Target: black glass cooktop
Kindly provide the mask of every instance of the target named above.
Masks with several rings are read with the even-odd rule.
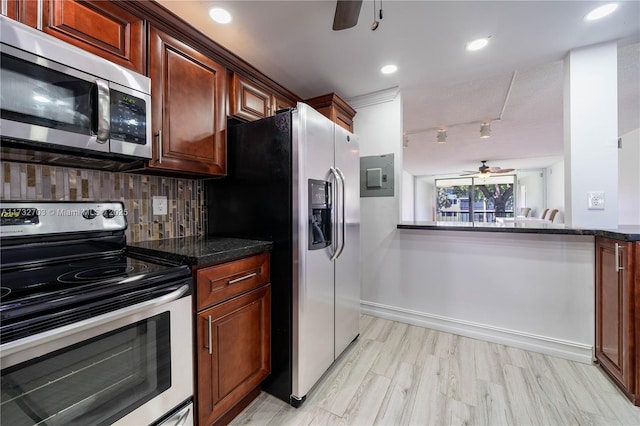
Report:
[[[148,297],[168,287],[177,287],[192,276],[188,267],[153,262],[128,256],[121,253],[114,255],[95,257],[72,261],[46,262],[35,265],[2,269],[0,284],[0,322],[3,335],[7,327],[35,318],[41,318],[48,315],[53,316],[76,310],[87,310],[90,306],[97,314],[102,306],[113,305],[114,301],[125,305],[137,295]],[[6,336],[0,336],[4,342]]]

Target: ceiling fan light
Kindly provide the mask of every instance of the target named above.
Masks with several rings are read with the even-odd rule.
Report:
[[[482,123],[480,127],[480,138],[482,139],[486,139],[490,137],[491,130],[490,123]]]
[[[446,130],[442,129],[439,129],[437,133],[437,142],[438,144],[442,144],[446,143],[447,135]]]

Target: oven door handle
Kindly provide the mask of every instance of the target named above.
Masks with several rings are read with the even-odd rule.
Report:
[[[0,348],[3,357],[36,346],[58,339],[62,338],[129,316],[172,302],[180,298],[189,291],[190,286],[187,283],[176,290],[165,295],[134,305],[110,312],[58,328],[3,344]]]

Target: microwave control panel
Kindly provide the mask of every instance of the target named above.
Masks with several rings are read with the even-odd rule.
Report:
[[[111,89],[110,96],[111,110],[110,108],[111,123],[110,132],[111,138],[137,144],[144,145],[147,143],[146,138],[146,104],[145,100],[132,95],[127,94]]]

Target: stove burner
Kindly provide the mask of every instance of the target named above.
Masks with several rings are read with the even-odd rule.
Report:
[[[99,280],[126,275],[134,271],[140,272],[147,269],[149,267],[142,263],[134,263],[130,264],[123,263],[119,264],[113,264],[94,268],[86,269],[79,271],[73,271],[65,273],[57,278],[58,282],[64,283],[87,282]]]
[[[7,287],[0,287],[0,297],[5,297],[11,293],[11,289]]]

